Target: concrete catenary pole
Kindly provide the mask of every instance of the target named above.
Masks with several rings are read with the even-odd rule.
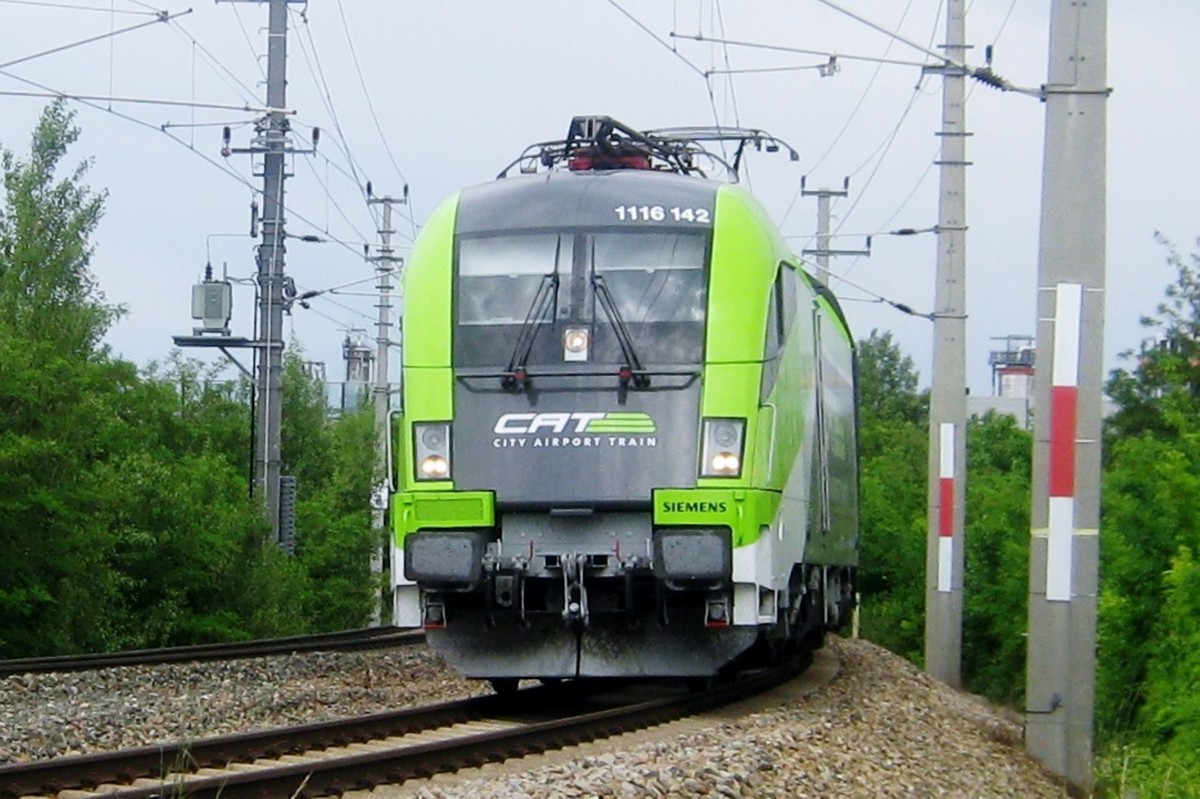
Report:
[[[397,262],[392,244],[394,200],[390,197],[368,199],[371,204],[377,203],[383,206],[379,250],[376,259],[378,302],[376,368],[374,394],[375,427],[377,438],[377,473],[379,488],[373,510],[373,523],[377,544],[371,560],[371,574],[377,578],[372,584],[381,587],[378,576],[382,574],[387,539],[386,508],[388,477],[386,471],[389,430],[388,417],[390,409],[389,356],[390,345],[391,279]],[[381,623],[383,598],[381,593],[372,615],[372,627]]]
[[[828,286],[830,277],[829,268],[830,256],[849,255],[870,256],[869,236],[867,248],[863,250],[832,249],[830,229],[831,221],[831,197],[848,197],[849,177],[845,178],[842,190],[835,190],[824,187],[816,190],[806,189],[806,175],[801,182],[801,196],[817,196],[818,202],[816,247],[802,250],[803,255],[816,257],[817,277],[822,284]]]
[[[1102,349],[1106,254],[1106,77],[1107,17],[1106,0],[1052,0],[1048,82],[1044,88],[1046,122],[1037,297],[1037,369],[1034,388],[1035,408],[1025,740],[1028,750],[1054,772],[1085,790],[1091,788],[1094,702],[1101,456]]]
[[[285,156],[288,146],[288,122],[283,112],[286,102],[287,0],[270,0],[268,36],[267,103],[271,110],[262,121],[260,137],[264,148],[262,242],[258,249],[257,278],[259,284],[261,347],[258,351],[257,382],[257,434],[255,464],[256,483],[265,504],[267,517],[278,538],[281,458],[282,339],[284,266],[284,236]]]
[[[948,64],[935,69],[943,75],[943,126],[941,131],[940,188],[930,420],[925,618],[925,664],[928,674],[954,687],[961,683],[965,482],[966,365],[965,348],[965,185],[966,181],[965,74],[963,69]],[[961,65],[965,51],[965,0],[947,0],[946,57]]]
[[[262,499],[266,516],[277,542],[282,545],[280,518],[281,428],[282,415],[281,402],[285,268],[285,203],[286,157],[291,150],[288,134],[290,127],[286,114],[287,4],[305,0],[269,0],[267,67],[267,114],[256,123],[256,136],[249,150],[225,150],[263,155],[263,197],[261,239],[257,254],[259,334],[256,343],[256,384],[253,469],[253,490]],[[260,2],[263,0],[218,0],[222,2]]]
[[[817,249],[821,251],[817,256],[817,276],[821,283],[827,286],[829,285],[829,256],[828,251],[830,244],[831,200],[829,191],[820,191],[818,195],[818,218]]]

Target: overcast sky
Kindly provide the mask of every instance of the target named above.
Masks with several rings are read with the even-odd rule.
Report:
[[[817,200],[797,197],[803,174],[810,188],[850,178],[850,197],[833,202],[836,246],[855,250],[874,232],[871,258],[835,258],[833,285],[858,336],[890,329],[928,382],[933,325],[877,301],[878,297],[932,312],[935,237],[877,235],[900,227],[929,228],[937,222],[937,154],[942,85],[913,66],[883,65],[851,56],[922,62],[926,56],[813,0],[315,0],[291,5],[287,96],[299,147],[315,125],[323,130],[318,156],[296,156],[287,189],[288,233],[331,238],[324,245],[289,241],[286,269],[302,290],[324,289],[371,277],[361,244],[377,242],[376,220],[361,197],[361,183],[372,180],[376,194],[399,195],[407,182],[412,200],[397,224],[402,255],[412,234],[444,197],[460,188],[490,180],[529,143],[563,137],[572,115],[606,114],[637,128],[721,124],[763,128],[799,150],[799,163],[766,153],[752,157],[744,181],[774,216],[797,250],[812,245]],[[100,101],[74,104],[83,133],[69,160],[94,159],[89,184],[108,191],[107,213],[96,236],[93,268],[107,297],[129,309],[107,338],[117,354],[141,364],[166,356],[174,335],[191,332],[190,291],[208,260],[238,279],[254,274],[253,243],[248,233],[250,203],[260,183],[247,156],[221,157],[221,125],[232,125],[234,147],[246,147],[253,133],[253,112]],[[1200,160],[1193,145],[1200,127],[1200,98],[1185,65],[1200,23],[1197,0],[1158,0],[1153,3],[1109,3],[1109,80],[1107,368],[1143,338],[1138,318],[1152,311],[1172,277],[1156,229],[1189,253],[1200,230]],[[25,79],[70,94],[253,105],[263,103],[267,5],[194,0],[195,11],[145,28],[0,68],[0,145],[23,154],[45,98],[10,94],[39,91]],[[1036,99],[976,85],[970,89],[967,204],[968,372],[972,394],[990,393],[989,351],[1007,334],[1033,335],[1044,107]],[[0,0],[0,65],[154,19],[146,11],[186,12],[190,5],[174,0]],[[972,63],[982,63],[984,45],[995,44],[994,69],[1015,84],[1034,87],[1045,82],[1049,0],[974,0],[967,18]],[[370,280],[296,310],[286,324],[311,360],[326,361],[330,380],[342,377],[341,342],[351,326],[374,335]],[[841,6],[932,48],[945,39],[940,0],[840,0]],[[696,40],[696,36],[841,54],[836,74],[821,76],[822,57]],[[252,289],[235,287],[234,334],[250,336],[253,322]]]

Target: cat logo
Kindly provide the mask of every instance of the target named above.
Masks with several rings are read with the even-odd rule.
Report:
[[[656,424],[648,414],[631,412],[544,412],[540,413],[510,413],[500,416],[494,425],[493,432],[498,435],[526,435],[542,433],[554,435],[569,434],[652,434],[656,432]]]

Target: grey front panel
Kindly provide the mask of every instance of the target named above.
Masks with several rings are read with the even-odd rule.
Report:
[[[498,377],[460,377],[456,380],[453,461],[456,488],[463,490],[492,490],[500,506],[583,507],[648,504],[656,487],[694,487],[696,480],[697,446],[700,381],[695,375],[653,377],[649,390],[620,390],[616,376],[548,376],[536,379],[533,389],[504,390]]]

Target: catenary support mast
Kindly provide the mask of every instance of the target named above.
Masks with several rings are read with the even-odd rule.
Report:
[[[1046,123],[1037,296],[1037,372],[1035,380],[1035,408],[1025,740],[1028,750],[1054,772],[1085,790],[1092,786],[1092,772],[1101,459],[1102,345],[1106,255],[1106,72],[1107,0],[1052,0],[1048,82],[1045,87]]]
[[[931,70],[943,74],[943,127],[941,132],[939,221],[938,225],[932,382],[931,388],[925,619],[925,663],[928,674],[955,687],[961,684],[965,470],[966,375],[965,340],[965,175],[966,171],[965,74],[963,69],[948,64]],[[946,57],[961,65],[965,52],[965,0],[947,0]]]
[[[803,249],[801,255],[816,257],[817,279],[828,287],[830,278],[829,264],[831,256],[851,255],[870,257],[870,237],[867,237],[866,249],[853,250],[831,248],[831,198],[849,196],[849,177],[844,178],[842,190],[835,190],[824,188],[813,190],[806,189],[806,176],[801,179],[801,196],[816,196],[818,200],[816,247]]]
[[[257,368],[257,432],[255,463],[256,482],[265,505],[268,519],[278,535],[281,456],[282,319],[283,315],[285,154],[288,146],[288,123],[282,111],[286,106],[286,70],[287,0],[270,0],[269,11],[267,83],[267,105],[271,110],[260,123],[262,144],[264,148],[262,242],[259,247],[257,280],[259,284],[261,347],[258,351]]]
[[[250,148],[226,151],[262,156],[263,199],[261,221],[261,241],[257,254],[259,333],[256,343],[254,452],[253,459],[253,487],[264,504],[264,512],[278,542],[283,543],[280,534],[281,402],[285,268],[285,203],[286,157],[292,150],[288,136],[290,128],[286,113],[287,5],[304,0],[268,0],[267,113],[256,124],[256,136]],[[262,2],[258,0],[218,0],[222,2]]]
[[[386,472],[388,438],[390,434],[388,419],[391,395],[389,378],[391,295],[391,278],[396,272],[397,259],[392,245],[394,199],[390,197],[371,198],[367,202],[383,206],[378,254],[375,259],[377,278],[378,303],[376,367],[374,393],[374,417],[377,440],[377,476],[379,480],[373,511],[373,522],[377,543],[371,562],[371,574],[377,578],[376,589],[381,590],[383,584],[377,580],[383,569],[387,546],[386,512],[388,493],[388,476]],[[372,614],[372,626],[378,625],[382,618],[382,595]]]

